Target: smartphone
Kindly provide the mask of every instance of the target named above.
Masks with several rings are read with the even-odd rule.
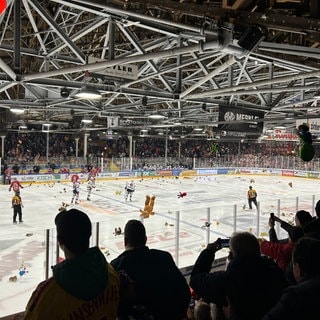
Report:
[[[225,248],[229,247],[229,245],[230,239],[220,239],[220,242],[221,248]]]

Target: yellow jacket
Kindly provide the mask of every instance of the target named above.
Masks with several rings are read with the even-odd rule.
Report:
[[[68,259],[60,263],[53,267],[53,277],[45,281],[41,282],[33,293],[27,305],[23,320],[68,320],[72,319],[95,320],[116,320],[119,302],[120,281],[118,273],[114,269],[105,259],[99,248],[95,247],[89,249],[87,253],[74,259]]]

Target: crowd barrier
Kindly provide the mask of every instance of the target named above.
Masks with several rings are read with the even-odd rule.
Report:
[[[221,167],[217,168],[182,169],[170,169],[148,170],[127,170],[112,172],[100,172],[97,176],[97,180],[118,179],[123,179],[165,177],[167,178],[204,176],[217,175],[257,175],[291,177],[295,177],[315,179],[320,179],[320,171],[315,171],[296,169],[259,168],[237,167]],[[88,173],[76,172],[71,173],[56,173],[50,174],[46,173],[36,174],[14,174],[10,176],[13,178],[17,178],[20,182],[25,183],[69,182],[72,174],[77,173],[81,179],[88,179]],[[6,177],[2,176],[2,181],[4,181]]]

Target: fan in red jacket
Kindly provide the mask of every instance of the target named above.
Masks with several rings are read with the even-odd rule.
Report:
[[[270,217],[269,220],[269,237],[270,241],[264,240],[260,240],[260,247],[261,253],[274,259],[278,265],[281,270],[285,271],[289,264],[292,258],[292,252],[296,242],[303,236],[303,229],[299,227],[293,227],[288,230],[288,241],[282,242],[278,240],[277,235],[274,228],[275,224],[274,218]]]

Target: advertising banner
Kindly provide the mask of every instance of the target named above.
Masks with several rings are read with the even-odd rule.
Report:
[[[252,133],[263,132],[263,124],[264,112],[260,111],[246,109],[234,107],[224,106],[220,106],[219,111],[219,122],[224,122],[220,124],[219,123],[218,128],[222,130],[229,131],[248,132]]]

